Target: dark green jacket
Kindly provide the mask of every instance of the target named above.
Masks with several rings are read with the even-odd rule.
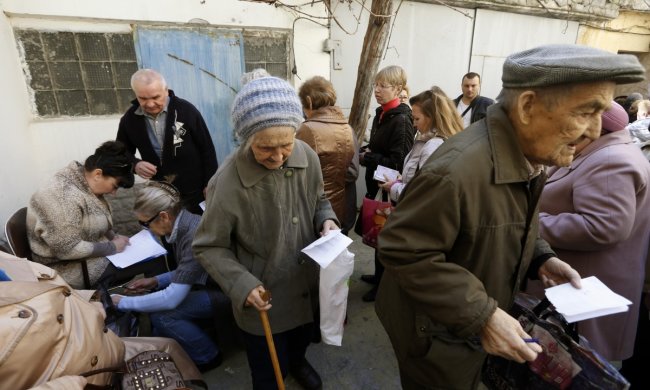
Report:
[[[376,310],[393,343],[402,376],[427,388],[466,389],[476,387],[485,354],[479,349],[478,332],[498,306],[508,311],[533,259],[541,260],[553,253],[546,242],[538,238],[538,201],[546,176],[544,172],[534,180],[529,179],[530,167],[516,141],[514,131],[503,108],[499,104],[489,107],[486,121],[480,121],[448,140],[435,152],[405,189],[396,208],[379,237],[379,256],[386,269],[377,295]]]

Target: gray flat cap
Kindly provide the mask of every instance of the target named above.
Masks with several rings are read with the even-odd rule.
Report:
[[[539,87],[570,83],[584,83],[602,81],[612,81],[618,84],[634,83],[644,80],[646,71],[635,56],[624,54],[614,54],[603,50],[581,45],[555,44],[541,46],[513,54],[507,57],[503,66],[502,82],[504,88],[516,88]]]

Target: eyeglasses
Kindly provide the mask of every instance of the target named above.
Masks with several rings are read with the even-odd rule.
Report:
[[[375,83],[374,86],[375,90],[377,88],[384,89],[388,89],[395,86],[392,86],[394,85],[379,83]]]
[[[159,216],[161,212],[158,212],[158,213],[145,222],[138,220],[139,224],[146,229],[148,229],[150,228],[150,224]]]

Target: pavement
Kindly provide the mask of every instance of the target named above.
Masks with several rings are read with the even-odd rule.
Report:
[[[350,236],[354,241],[349,248],[355,255],[355,268],[349,284],[348,307],[348,322],[344,329],[342,346],[333,346],[322,343],[311,344],[307,351],[307,358],[322,378],[324,390],[366,389],[370,390],[401,389],[396,359],[388,338],[374,311],[374,304],[363,302],[361,296],[369,290],[371,286],[360,280],[360,275],[374,272],[374,249],[362,244],[360,237],[350,231]],[[218,341],[225,357],[222,365],[204,374],[204,378],[210,390],[223,389],[252,389],[252,384],[245,351],[241,342],[237,337],[220,337]],[[289,375],[285,380],[286,390],[302,388]]]

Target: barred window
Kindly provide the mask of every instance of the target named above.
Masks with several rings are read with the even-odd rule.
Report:
[[[245,67],[246,73],[257,68],[264,68],[270,75],[289,80],[291,76],[291,70],[289,66],[291,62],[290,53],[290,34],[284,31],[264,30],[243,30],[244,44],[244,53]]]
[[[36,113],[42,117],[103,115],[124,113],[134,96],[130,86],[130,77],[138,69],[132,35],[123,33],[100,33],[41,31],[30,29],[16,29],[15,34],[20,51],[24,57],[26,77],[34,95]]]

